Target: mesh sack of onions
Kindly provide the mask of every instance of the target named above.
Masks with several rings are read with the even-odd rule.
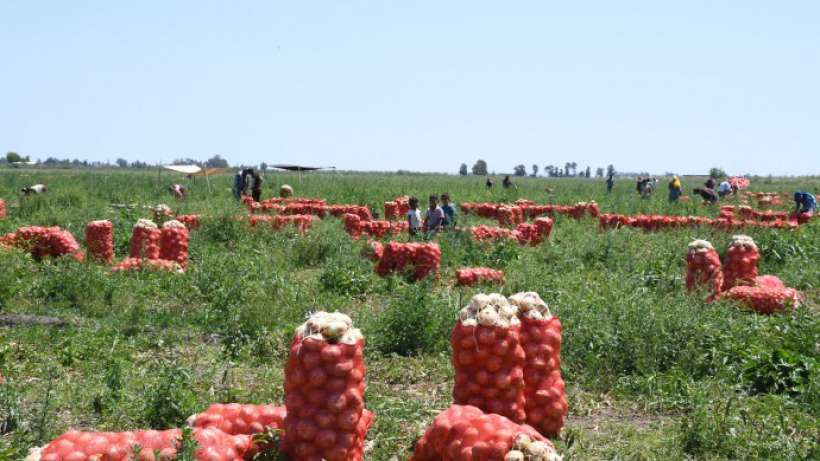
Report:
[[[272,228],[275,230],[279,230],[285,227],[286,225],[291,224],[301,233],[307,232],[311,228],[315,218],[313,215],[277,215],[273,217],[272,224]]]
[[[251,227],[258,227],[262,224],[272,225],[273,220],[273,216],[263,215],[248,215],[248,222]]]
[[[201,219],[200,215],[194,214],[189,215],[180,215],[176,216],[176,220],[183,223],[190,230],[194,230],[198,229],[200,225]]]
[[[160,252],[160,231],[157,226],[153,221],[145,219],[140,219],[135,225],[132,231],[132,236],[130,242],[130,249],[129,256],[132,258],[158,259]]]
[[[484,411],[501,415],[520,423],[525,421],[524,371],[525,353],[520,341],[520,322],[516,315],[516,309],[500,294],[478,294],[473,297],[468,305],[460,311],[458,320],[451,334],[455,380],[453,395],[455,404],[476,406]]]
[[[714,299],[721,292],[723,281],[723,274],[721,268],[720,257],[710,242],[703,240],[695,240],[688,245],[686,282],[688,291],[692,291],[700,287],[706,287],[711,293],[710,299]]]
[[[110,268],[110,273],[123,272],[130,272],[144,270],[151,271],[166,272],[183,273],[184,271],[178,262],[160,259],[154,259],[132,258],[125,258]]]
[[[45,257],[53,257],[70,256],[78,261],[83,261],[85,256],[71,233],[59,227],[26,226],[18,229],[14,234],[15,238],[14,242],[14,246],[29,252],[35,260],[39,260]]]
[[[253,435],[262,433],[269,429],[283,429],[286,412],[285,406],[276,406],[272,404],[244,404],[233,403],[229,404],[213,404],[203,412],[191,416],[187,421],[190,426],[200,428],[215,428],[232,435]]]
[[[358,215],[362,220],[372,220],[372,215],[370,211],[366,206],[354,205],[332,205],[328,207],[328,212],[333,216],[338,217],[342,217],[344,214],[349,213]]]
[[[417,280],[432,275],[437,275],[440,267],[441,249],[436,243],[409,243],[389,242],[383,246],[382,256],[374,267],[377,274],[383,277],[395,272],[402,273],[409,272],[412,280]]]
[[[518,206],[500,206],[497,209],[498,224],[501,226],[513,227],[524,221],[524,209]]]
[[[415,444],[411,461],[561,461],[560,457],[551,443],[531,426],[518,424],[502,416],[495,414],[487,414],[473,406],[452,405],[437,416],[421,438]]]
[[[470,231],[475,241],[483,241],[504,239],[511,238],[517,238],[515,234],[508,229],[497,227],[493,227],[485,225],[481,225],[470,228]]]
[[[363,221],[360,223],[362,228],[363,233],[364,233],[371,237],[378,238],[383,238],[387,233],[391,231],[391,222],[384,220],[372,220],[370,221]]]
[[[165,223],[161,229],[160,248],[160,259],[177,262],[181,266],[184,271],[187,267],[189,245],[189,235],[188,228],[182,223],[176,220],[172,220]]]
[[[107,220],[90,221],[86,226],[85,231],[86,246],[90,258],[103,263],[111,263],[114,259],[113,236],[113,224]]]
[[[781,287],[762,284],[752,286],[738,285],[723,293],[722,297],[734,300],[739,302],[748,308],[762,314],[770,314],[782,311],[788,307],[796,307],[800,305],[802,301],[802,296],[797,290],[783,286]]]
[[[364,441],[372,419],[372,414],[364,409],[365,369],[363,357],[364,339],[360,331],[352,327],[352,321],[348,316],[338,313],[317,312],[298,328],[292,342],[285,370],[285,402],[287,413],[284,422],[285,431],[282,441],[282,451],[295,460],[359,461],[363,459]]]
[[[381,243],[377,241],[369,240],[366,245],[362,250],[361,255],[366,258],[374,262],[378,262],[383,256],[384,251],[384,247]]]
[[[342,217],[345,232],[349,234],[352,238],[359,238],[362,233],[361,218],[359,215],[351,213],[345,213]]]
[[[147,461],[167,461],[175,459],[182,437],[182,432],[179,428],[161,431],[151,430],[124,432],[90,432],[68,431],[44,447],[31,450],[25,461],[128,461],[132,460]],[[197,429],[192,432],[198,446],[194,454],[197,461],[240,461],[251,458],[256,451],[251,435],[230,435],[213,428]],[[140,446],[140,453],[138,457],[133,456],[135,446]]]
[[[406,221],[396,221],[391,224],[390,229],[390,233],[393,235],[398,235],[404,232],[409,232],[409,223]]]
[[[461,268],[456,271],[456,286],[472,286],[484,283],[491,284],[501,284],[504,280],[504,275],[502,271],[484,267],[477,268]]]
[[[723,291],[727,290],[739,284],[749,285],[753,283],[758,274],[758,263],[760,256],[758,249],[754,241],[751,237],[744,235],[734,235],[725,253],[722,269],[723,271]]]
[[[508,301],[516,307],[521,324],[521,343],[525,353],[524,378],[524,387],[526,422],[537,429],[540,433],[552,437],[559,434],[569,407],[565,395],[565,388],[560,369],[561,360],[560,353],[562,338],[560,320],[551,314],[547,304],[534,292],[522,292],[511,296]]]
[[[0,219],[2,219],[6,217],[7,213],[6,206],[6,202],[2,199],[0,199]]]

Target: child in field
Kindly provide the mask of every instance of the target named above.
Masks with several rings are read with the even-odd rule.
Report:
[[[429,237],[436,234],[441,228],[445,219],[445,215],[442,209],[438,205],[438,197],[435,195],[429,195],[429,208],[426,210],[424,220],[424,228],[426,229],[428,238]]]
[[[409,211],[408,209],[407,215],[408,229],[411,236],[416,236],[421,228],[422,225],[421,220],[421,216],[418,207],[419,203],[418,198],[414,197],[410,197],[408,201]]]
[[[455,224],[455,208],[450,202],[450,198],[448,193],[443,193],[441,196],[441,201],[442,203],[441,208],[444,214],[444,220],[442,224],[445,228],[449,227],[453,227]]]

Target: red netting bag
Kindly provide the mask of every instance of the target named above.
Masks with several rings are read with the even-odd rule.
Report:
[[[282,441],[282,451],[296,461],[357,461],[363,459],[364,440],[372,418],[364,409],[365,369],[363,357],[364,339],[358,329],[352,328],[352,322],[348,316],[338,313],[319,312],[312,315],[307,322],[298,328],[292,342],[285,372],[285,403],[287,410],[285,421],[285,431]]]
[[[533,428],[527,425],[519,425],[502,416],[494,414],[486,414],[474,406],[453,405],[438,415],[422,437],[416,443],[410,461],[560,461],[561,459],[550,442]]]
[[[5,218],[7,214],[6,207],[6,202],[2,199],[0,199],[0,219],[1,219]]]
[[[114,259],[113,236],[113,224],[107,220],[90,221],[86,226],[85,233],[86,244],[89,256],[94,260],[105,263],[111,263]]]
[[[183,223],[190,230],[195,230],[199,228],[201,221],[200,215],[194,214],[188,215],[180,215],[176,216],[176,220]]]
[[[172,220],[165,223],[161,231],[160,250],[160,259],[177,262],[181,266],[184,271],[187,267],[188,254],[189,246],[189,233],[187,227],[182,223],[176,220]]]
[[[160,231],[157,226],[153,221],[145,219],[140,219],[135,225],[132,232],[132,237],[130,241],[130,251],[129,256],[132,258],[158,259],[160,254]]]
[[[502,271],[484,267],[477,268],[461,268],[456,271],[456,286],[472,286],[483,283],[492,283],[499,284],[504,282],[504,275]]]
[[[520,322],[516,315],[516,310],[501,294],[476,294],[467,306],[460,311],[459,318],[451,334],[455,380],[453,395],[455,404],[472,405],[485,411],[505,416],[516,422],[525,422],[524,374],[525,354],[520,342]]]
[[[739,284],[748,285],[753,283],[758,274],[758,270],[757,266],[760,256],[758,249],[754,241],[751,237],[744,235],[734,235],[726,251],[722,267],[723,271],[723,291],[727,290]]]
[[[231,403],[232,404],[214,404],[207,408],[204,412],[191,416],[188,420],[189,425],[193,427],[206,428],[206,427],[215,428],[232,435],[238,435],[242,434],[253,435],[265,432],[266,428],[273,429],[283,429],[286,412],[286,406],[276,406],[272,404],[263,404],[259,405]]]
[[[111,273],[122,272],[127,272],[144,270],[155,271],[161,271],[179,273],[183,273],[184,272],[179,262],[161,259],[124,258],[122,261],[111,267],[110,271]]]
[[[518,309],[518,316],[521,322],[521,342],[526,358],[524,369],[524,387],[526,422],[537,429],[540,433],[552,437],[557,436],[563,426],[568,407],[565,395],[565,388],[560,369],[561,360],[560,353],[562,339],[561,324],[558,318],[550,313],[548,306],[536,292],[522,292],[511,296],[508,301]]]
[[[710,298],[712,299],[720,294],[723,281],[720,258],[718,254],[710,243],[704,240],[695,240],[688,245],[686,282],[688,291],[692,291],[702,286],[707,287],[711,292]]]

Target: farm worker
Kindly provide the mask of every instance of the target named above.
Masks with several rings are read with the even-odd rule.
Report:
[[[648,178],[644,178],[643,185],[641,191],[641,197],[644,199],[650,199],[655,186],[653,181]]]
[[[714,204],[718,201],[718,197],[714,190],[710,188],[695,188],[692,193],[700,195],[703,199],[705,204]]]
[[[714,190],[717,184],[714,178],[711,177],[710,176],[704,184],[706,188]]]
[[[816,213],[817,207],[817,203],[816,198],[813,194],[806,192],[800,191],[794,192],[794,199],[796,206],[794,213],[796,214],[801,213],[807,213],[812,214]]]
[[[718,193],[721,198],[732,193],[732,188],[731,184],[727,181],[723,180],[719,185]]]
[[[607,193],[611,193],[612,190],[614,185],[614,179],[613,174],[609,174],[606,179]]]
[[[506,189],[512,187],[516,189],[518,187],[514,185],[509,175],[506,175],[502,183],[503,187]]]
[[[285,184],[280,187],[279,194],[281,198],[287,198],[292,196],[294,192],[292,187],[289,184]]]
[[[638,176],[637,178],[636,185],[636,189],[637,193],[641,194],[643,190],[644,185],[645,185],[647,180],[642,177],[643,176]]]
[[[438,197],[435,195],[429,195],[429,208],[426,210],[424,220],[424,226],[427,231],[428,237],[433,235],[440,230],[445,220],[445,215],[442,209],[438,205]]]
[[[254,172],[252,176],[253,181],[252,182],[252,186],[251,190],[253,198],[255,202],[259,202],[261,198],[262,184],[263,180],[258,172]]]
[[[441,196],[441,208],[444,214],[444,220],[442,224],[445,227],[453,227],[455,224],[455,207],[451,204],[449,194],[444,192]]]
[[[489,177],[487,177],[485,183],[485,185],[487,189],[491,189],[492,188],[494,183],[493,182]]]
[[[40,184],[37,184],[21,189],[21,193],[26,196],[31,195],[36,195],[41,194],[47,192],[47,186]]]
[[[178,184],[173,184],[169,186],[169,192],[177,199],[185,199],[187,192],[186,188],[182,185]]]
[[[676,202],[681,195],[682,187],[681,181],[677,176],[673,176],[671,180],[668,185],[669,195],[669,202]]]
[[[408,229],[411,236],[416,236],[422,226],[421,217],[418,207],[419,203],[418,198],[414,197],[410,197],[408,201],[409,209],[407,213]]]
[[[234,181],[232,189],[233,194],[236,200],[240,200],[242,193],[244,190],[244,179],[243,170],[237,170],[237,171],[234,177]]]

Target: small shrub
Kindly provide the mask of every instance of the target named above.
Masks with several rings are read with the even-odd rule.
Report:
[[[157,382],[144,388],[145,402],[143,414],[144,421],[150,428],[161,429],[184,426],[187,417],[194,413],[197,409],[197,402],[196,397],[190,389],[190,375],[189,371],[174,364],[170,363],[161,366],[156,372]]]

